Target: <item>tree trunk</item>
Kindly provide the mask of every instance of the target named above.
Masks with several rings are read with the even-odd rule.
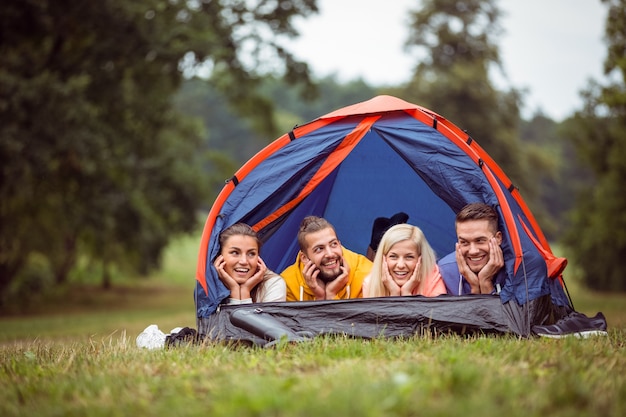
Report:
[[[105,291],[106,290],[110,289],[112,286],[110,273],[108,265],[105,261],[103,264],[102,286],[102,287]]]
[[[73,237],[67,237],[65,240],[65,253],[63,258],[59,265],[56,266],[54,272],[55,277],[55,281],[57,285],[64,284],[67,280],[68,275],[70,271],[73,267],[75,263],[76,257],[76,239]]]

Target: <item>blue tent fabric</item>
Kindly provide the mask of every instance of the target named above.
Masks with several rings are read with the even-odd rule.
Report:
[[[424,123],[407,111],[381,111],[377,113],[325,118],[326,123],[294,138],[267,155],[239,181],[219,207],[214,207],[216,220],[211,231],[206,256],[205,278],[209,294],[197,282],[195,294],[198,318],[202,320],[214,313],[222,300],[228,296],[211,263],[218,251],[218,237],[221,230],[239,221],[252,225],[264,224],[258,231],[263,241],[261,255],[270,269],[280,272],[294,261],[298,251],[296,236],[300,222],[307,214],[326,217],[335,227],[343,246],[360,253],[365,253],[370,240],[371,227],[375,218],[401,212],[409,214],[409,222],[421,228],[438,256],[442,257],[454,250],[456,238],[454,227],[455,214],[467,203],[481,201],[496,207],[501,217],[506,277],[500,296],[501,304],[512,303],[522,306],[534,300],[549,298],[557,306],[570,308],[571,304],[558,281],[547,278],[546,261],[525,231],[522,223],[527,226],[531,224],[505,184],[497,176],[497,190],[487,177],[495,175],[488,164],[477,163],[473,156],[431,124]],[[350,152],[337,162],[337,151],[366,117],[378,117],[356,142]],[[337,165],[306,195],[301,195],[331,158]],[[516,234],[506,229],[505,215],[514,221]],[[523,253],[515,255],[513,239],[517,235]],[[269,223],[259,223],[278,211],[282,214]],[[285,213],[280,210],[294,201],[299,202]]]
[[[222,301],[230,296],[230,292],[226,286],[221,282],[213,265],[213,260],[217,255],[217,247],[215,247],[211,253],[207,255],[208,260],[205,273],[207,285],[209,290],[208,293],[196,287],[194,294],[198,317],[206,317],[215,312]],[[216,242],[219,242],[219,232],[225,228],[220,224],[222,219],[218,217],[211,239]]]

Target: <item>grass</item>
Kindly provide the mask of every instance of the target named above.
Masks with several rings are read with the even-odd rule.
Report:
[[[356,340],[343,337],[319,337],[310,342],[296,345],[280,344],[271,349],[229,347],[212,343],[152,351],[137,349],[134,338],[149,324],[156,323],[166,333],[175,326],[195,327],[192,290],[198,238],[189,238],[174,245],[167,254],[164,270],[148,282],[118,285],[109,293],[87,285],[65,294],[64,306],[41,305],[34,314],[0,318],[0,416],[104,416],[151,415],[272,416],[311,416],[324,415],[389,416],[451,415],[476,416],[626,416],[626,295],[591,293],[573,282],[567,282],[577,310],[590,314],[603,310],[609,322],[609,336],[582,340],[521,339],[511,336],[466,338],[455,336],[413,338],[405,340]]]
[[[586,340],[526,340],[509,337],[452,337],[412,339],[401,341],[372,340],[366,341],[335,337],[316,338],[312,343],[279,346],[275,349],[231,348],[219,345],[190,346],[167,350],[145,351],[137,349],[129,338],[120,336],[89,343],[48,343],[32,342],[0,348],[1,372],[0,414],[4,416],[25,415],[90,415],[94,416],[161,415],[173,412],[177,416],[207,415],[218,416],[312,416],[316,415],[399,416],[437,415],[490,416],[504,414],[514,416],[622,416],[626,410],[626,356],[623,352],[626,339],[623,333],[612,332],[609,337]]]
[[[68,287],[47,296],[28,306],[25,312],[9,314],[0,319],[0,343],[28,340],[86,340],[124,333],[131,335],[137,335],[150,324],[157,324],[166,333],[174,327],[195,327],[195,310],[193,297],[195,269],[199,236],[190,236],[177,241],[169,248],[164,257],[164,267],[149,279],[141,279],[130,282],[121,279],[114,283],[114,288],[104,291],[98,283],[81,284]]]

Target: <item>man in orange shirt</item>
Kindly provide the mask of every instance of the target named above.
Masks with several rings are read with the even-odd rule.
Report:
[[[335,229],[326,219],[315,216],[308,216],[302,220],[298,234],[298,241],[300,248],[295,263],[284,270],[281,274],[287,284],[287,301],[304,301],[361,298],[363,281],[370,271],[373,263],[364,256],[353,252],[343,247],[337,237]]]

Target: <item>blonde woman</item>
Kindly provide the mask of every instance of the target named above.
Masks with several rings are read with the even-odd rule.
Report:
[[[375,256],[372,269],[363,284],[363,297],[372,297],[418,295],[432,297],[447,293],[445,285],[438,268],[434,252],[422,232],[418,227],[408,224],[398,224],[386,231],[382,238]]]
[[[242,304],[264,302],[286,301],[286,286],[282,277],[269,270],[259,255],[261,242],[256,233],[249,225],[242,223],[236,223],[221,232],[219,239],[220,245],[220,253],[214,261],[214,265],[218,273],[219,278],[230,291],[230,297],[227,304]]]

